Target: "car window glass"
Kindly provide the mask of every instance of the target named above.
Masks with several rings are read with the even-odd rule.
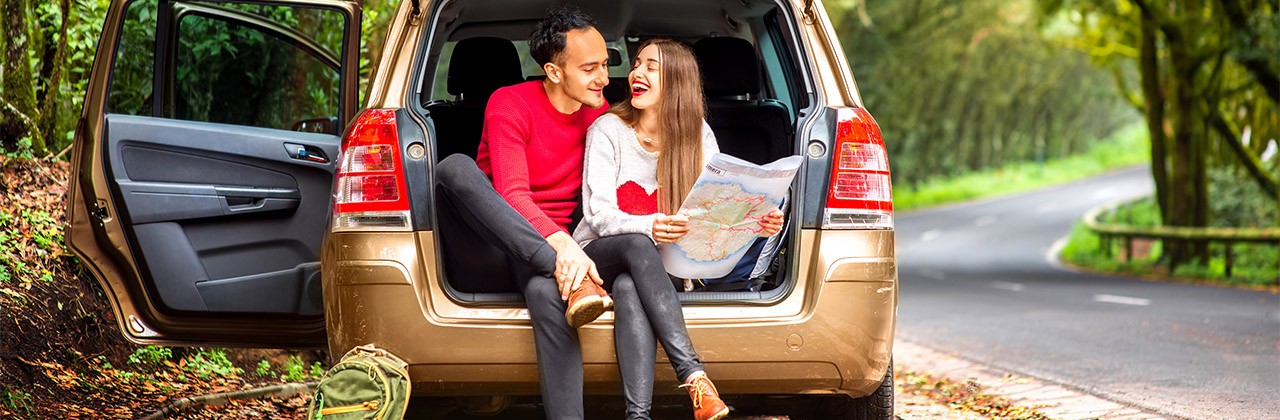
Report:
[[[138,115],[151,115],[154,57],[153,49],[155,41],[156,15],[156,0],[135,0],[127,6],[124,13],[124,22],[120,36],[109,87],[107,106],[107,113]]]
[[[793,113],[808,106],[804,101],[804,96],[799,92],[802,81],[802,75],[800,70],[796,65],[796,60],[793,54],[797,41],[788,30],[784,22],[785,18],[780,11],[776,9],[764,16],[764,23],[766,30],[761,33],[761,38],[758,42],[764,66],[766,84],[772,92],[772,97],[786,104],[788,109]]]
[[[789,109],[794,109],[787,79],[787,73],[783,68],[783,63],[779,55],[777,40],[771,37],[769,32],[761,33],[761,38],[758,43],[763,61],[765,74],[766,95],[779,100],[787,105]]]
[[[181,16],[177,26],[177,43],[175,50],[172,117],[177,119],[223,123],[270,128],[336,133],[339,104],[340,73],[336,61],[325,61],[337,57],[340,50],[342,19],[340,13],[321,10],[296,10],[284,7],[237,5],[254,15],[266,17],[277,25],[265,25],[227,11],[195,12]],[[303,39],[314,40],[316,45],[306,43]]]
[[[431,85],[431,89],[430,100],[443,100],[452,101],[458,99],[447,91],[447,80],[448,70],[454,48],[458,41],[449,41],[443,44],[438,55],[439,58]]]
[[[345,16],[335,10],[274,5],[203,2],[164,3],[171,8],[161,11],[156,0],[134,0],[126,8],[108,91],[107,113],[148,115],[194,121],[222,123],[288,130],[337,133],[340,101],[340,59],[344,43]],[[167,26],[171,35],[166,39],[157,40],[157,26]],[[169,64],[156,66],[158,58]],[[160,18],[172,24],[158,25]]]

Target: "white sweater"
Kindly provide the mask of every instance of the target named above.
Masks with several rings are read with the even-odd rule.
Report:
[[[644,234],[652,240],[652,224],[658,210],[657,193],[658,183],[656,177],[658,154],[644,150],[634,130],[614,114],[606,113],[592,124],[586,135],[582,198],[583,218],[573,233],[573,238],[583,246],[596,238],[633,233]],[[719,151],[714,134],[704,120],[702,128],[703,163]]]

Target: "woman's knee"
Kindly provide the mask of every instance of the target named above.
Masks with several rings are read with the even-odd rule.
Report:
[[[618,240],[622,243],[624,247],[629,249],[644,248],[651,248],[655,246],[653,241],[647,235],[636,233],[627,233],[629,234],[618,235]]]
[[[634,294],[636,291],[635,284],[629,273],[620,273],[617,277],[613,284],[611,292],[616,294],[620,294],[624,295],[629,294]]]
[[[626,234],[619,237],[621,241],[622,252],[632,264],[649,264],[660,263],[660,258],[655,244],[648,236],[641,234]]]

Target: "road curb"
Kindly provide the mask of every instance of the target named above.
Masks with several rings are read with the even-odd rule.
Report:
[[[224,405],[232,401],[256,399],[268,396],[283,398],[290,398],[300,394],[312,392],[319,382],[309,382],[305,383],[291,383],[274,385],[244,390],[187,397],[176,400],[142,419],[153,420],[163,419],[186,410],[199,407]]]
[[[898,339],[894,345],[894,361],[902,368],[925,373],[963,383],[971,381],[981,386],[985,393],[1004,398],[1017,405],[1036,408],[1040,412],[1053,419],[1165,419],[1170,414],[1160,414],[1148,408],[1141,408],[1105,399],[1085,393],[1073,386],[1060,384],[1041,378],[1020,375],[939,352],[920,345]]]

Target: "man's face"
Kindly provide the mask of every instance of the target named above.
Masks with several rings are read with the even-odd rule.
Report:
[[[568,97],[592,108],[597,108],[604,104],[603,87],[609,83],[607,65],[608,53],[605,41],[600,33],[594,27],[581,30],[574,30],[566,33],[566,48],[553,63],[548,63],[548,77],[552,79]]]

